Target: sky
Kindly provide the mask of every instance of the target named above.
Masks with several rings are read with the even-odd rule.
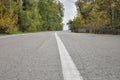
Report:
[[[63,20],[64,28],[63,30],[68,30],[68,27],[67,22],[72,19],[76,16],[77,12],[75,4],[76,0],[59,0],[63,3],[64,7],[64,16]]]

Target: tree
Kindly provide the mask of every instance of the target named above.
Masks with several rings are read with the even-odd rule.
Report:
[[[20,30],[24,32],[27,32],[25,31],[30,32],[33,31],[31,32],[37,31],[41,31],[41,23],[42,25],[41,15],[39,14],[38,7],[38,2],[31,0],[24,0],[23,10],[22,11],[21,9],[19,22],[20,26]]]
[[[63,9],[63,5],[57,0],[0,0],[0,34],[1,32],[6,33],[13,33],[19,30],[19,31],[26,32],[31,32],[47,30],[62,30],[63,24],[62,25]]]
[[[76,4],[77,8],[78,14],[76,18],[72,20],[72,22],[73,23],[68,25],[71,27],[72,27],[74,26],[71,24],[75,23],[77,23],[77,20],[76,19],[79,18],[78,20],[81,21],[76,25],[80,25],[75,27],[77,28],[76,29],[84,28],[95,31],[97,30],[99,32],[106,32],[102,30],[106,30],[104,29],[108,30],[112,30],[111,31],[114,32],[113,30],[118,29],[120,29],[120,0],[77,0]],[[80,26],[82,27],[79,27]]]
[[[39,0],[39,12],[42,17],[43,23],[42,27],[43,25],[43,29],[41,30],[62,30],[62,24],[63,10],[63,6],[58,0],[57,2],[54,0]]]
[[[14,9],[11,5],[11,3],[3,1],[4,0],[1,0],[0,4],[1,2],[0,8],[1,6],[0,13],[1,17],[0,18],[0,32],[5,33],[12,33],[18,30],[17,21],[18,23],[18,15],[16,14],[14,14]],[[17,4],[13,2],[14,7],[15,5]]]

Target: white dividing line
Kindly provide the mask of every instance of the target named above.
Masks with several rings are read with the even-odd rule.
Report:
[[[77,69],[73,61],[65,47],[63,43],[57,34],[56,32],[55,35],[57,42],[59,50],[60,56],[62,67],[63,74],[64,80],[83,80],[82,76],[81,75]]]

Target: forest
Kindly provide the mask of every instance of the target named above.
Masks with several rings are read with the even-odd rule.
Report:
[[[69,21],[68,24],[71,31],[76,32],[85,32],[100,33],[105,33],[120,34],[120,0],[77,0],[76,4],[77,10],[77,17],[73,18],[75,19]]]
[[[63,26],[62,20],[63,14],[63,9],[64,11],[62,3],[59,2],[61,1],[55,0],[0,0],[0,33],[4,33],[11,34],[19,31],[22,32],[32,32],[47,31],[62,30]]]

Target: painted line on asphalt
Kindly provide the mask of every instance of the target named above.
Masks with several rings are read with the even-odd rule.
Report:
[[[59,50],[60,56],[61,61],[62,69],[64,80],[83,80],[82,76],[81,75],[73,61],[68,52],[63,43],[57,34],[56,32],[55,35],[57,42]]]

